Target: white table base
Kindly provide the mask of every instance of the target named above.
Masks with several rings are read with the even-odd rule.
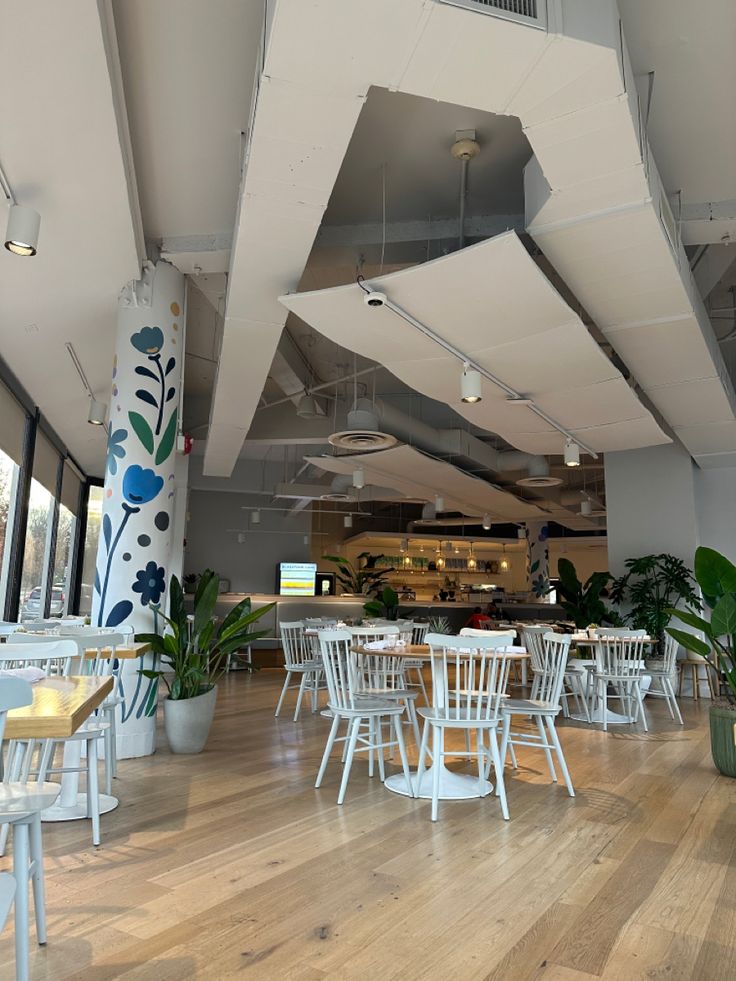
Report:
[[[442,765],[440,771],[439,800],[459,800],[477,798],[487,796],[493,791],[493,785],[487,780],[482,781],[482,790],[479,789],[479,780],[477,776],[457,773]],[[384,783],[385,787],[392,792],[405,796],[409,796],[405,778],[403,772],[387,778]],[[432,792],[434,765],[424,771],[417,796],[422,799],[432,799]],[[417,775],[415,770],[411,773],[412,787],[416,791]]]
[[[41,812],[41,818],[43,822],[59,822],[85,819],[89,817],[87,810],[87,793],[78,793],[74,804],[66,806],[57,804]],[[99,798],[99,809],[101,815],[107,813],[118,807],[119,803],[118,798],[100,793]]]
[[[593,724],[603,724],[604,719],[602,706],[599,706],[591,715],[590,719],[587,719],[584,714],[575,714],[571,716],[572,720]],[[606,721],[608,725],[619,724],[630,724],[634,722],[634,717],[620,714],[610,710],[607,710]]]

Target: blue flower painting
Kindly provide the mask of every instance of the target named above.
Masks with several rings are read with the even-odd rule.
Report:
[[[143,468],[138,465],[131,465],[126,471],[123,477],[123,495],[128,503],[137,506],[150,502],[156,497],[163,487],[165,481],[151,469]]]
[[[141,605],[146,606],[152,603],[156,604],[160,602],[161,596],[165,589],[165,570],[154,561],[149,561],[144,570],[139,570],[136,574],[136,581],[132,586],[133,591],[141,594]]]
[[[159,354],[164,344],[164,336],[162,330],[158,327],[145,326],[139,331],[131,336],[131,343],[138,351],[151,357]]]

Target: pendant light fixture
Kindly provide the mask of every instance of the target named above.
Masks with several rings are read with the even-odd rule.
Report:
[[[564,455],[564,462],[567,467],[576,467],[580,466],[580,448],[572,439],[568,437],[565,442]]]
[[[406,553],[408,550],[408,539],[404,538],[400,541],[400,550],[402,554]]]
[[[0,185],[9,207],[4,245],[7,250],[17,255],[28,257],[36,255],[41,218],[38,212],[31,208],[17,204],[15,197],[6,176],[0,166]]]
[[[299,401],[297,408],[297,417],[305,419],[313,419],[317,417],[318,413],[316,400],[313,396],[305,392]]]
[[[517,529],[517,538],[520,540],[525,540],[527,537],[527,531],[525,526],[519,526]]]
[[[469,554],[467,562],[467,567],[468,571],[475,571],[477,567],[477,563],[474,555],[473,548],[473,544],[471,541],[469,548]]]
[[[445,508],[444,498],[438,494],[435,499],[435,508],[436,512],[444,512]]]
[[[492,526],[490,515],[484,514],[482,521],[482,526],[484,530],[489,531],[491,530]]]
[[[469,364],[464,362],[461,378],[461,402],[468,404],[474,404],[482,401],[481,380],[481,374],[476,370],[471,368]]]
[[[363,467],[358,467],[353,471],[353,475],[352,479],[353,487],[359,490],[364,488],[365,484],[365,475]]]
[[[592,503],[589,499],[585,499],[581,501],[580,514],[584,516],[591,516],[592,512]]]
[[[251,514],[251,523],[255,525],[260,524],[261,518],[260,509],[254,509]]]
[[[505,550],[505,545],[504,543],[502,557],[499,565],[500,571],[505,572],[509,571],[509,562]]]
[[[343,524],[346,529],[352,528],[353,524],[353,519],[351,514],[345,515]]]

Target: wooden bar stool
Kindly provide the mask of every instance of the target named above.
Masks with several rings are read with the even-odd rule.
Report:
[[[699,673],[700,667],[705,670],[705,680],[707,681],[711,699],[715,699],[716,695],[711,674],[707,664],[702,658],[691,658],[687,657],[679,662],[679,675],[678,696],[682,695],[683,680],[687,669],[690,669],[690,673],[692,688],[692,697],[697,701],[700,697],[699,686],[702,679]]]

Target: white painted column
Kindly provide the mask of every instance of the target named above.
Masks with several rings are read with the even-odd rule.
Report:
[[[526,525],[527,529],[527,588],[539,601],[547,601],[549,586],[549,561],[548,526],[546,522],[537,522],[527,521]]]
[[[126,285],[119,302],[117,338],[110,409],[110,431],[105,482],[103,515],[93,599],[92,623],[101,626],[132,625],[137,633],[153,631],[155,622],[154,607],[166,608],[172,549],[179,400],[182,365],[184,282],[182,274],[167,262],[145,263],[141,280]],[[122,758],[151,754],[154,750],[157,684],[137,673],[144,659],[123,662],[124,701],[118,721],[118,755]]]

